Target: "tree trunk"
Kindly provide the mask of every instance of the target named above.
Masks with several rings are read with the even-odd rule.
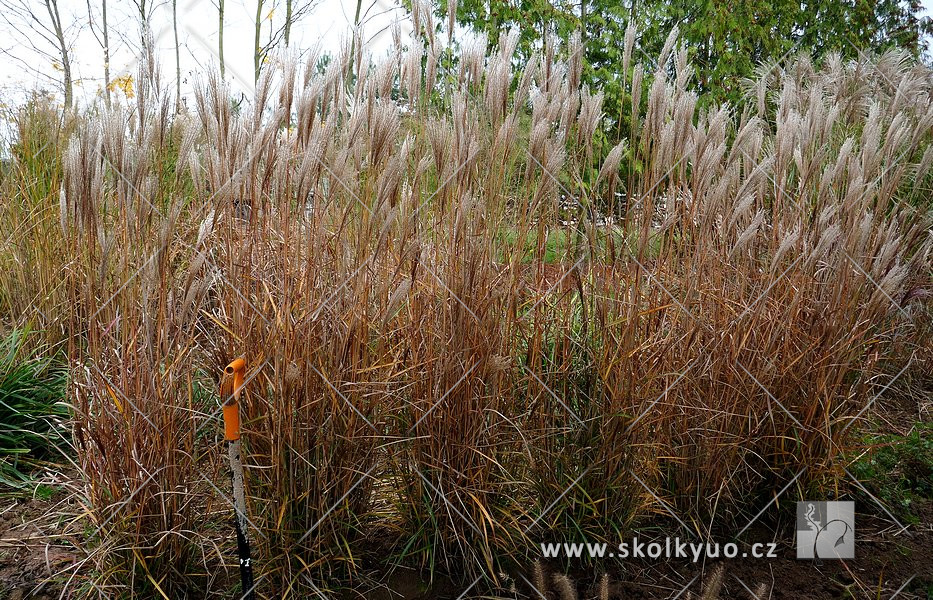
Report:
[[[224,0],[218,0],[219,29],[218,50],[219,65],[221,78],[222,80],[225,74],[224,53],[223,37],[224,31]]]
[[[147,9],[146,0],[138,0],[140,30],[141,42],[144,56],[149,56],[149,27]]]
[[[102,0],[102,32],[104,59],[104,76],[105,102],[108,109],[111,105],[110,61],[109,32],[107,17],[107,0]]]
[[[586,0],[581,0],[580,5],[580,9],[581,43],[584,49],[584,55],[585,53],[585,48],[587,37],[587,4]]]
[[[57,0],[45,0],[45,5],[51,19],[62,63],[64,100],[65,108],[70,109],[73,104],[73,85],[71,73],[70,56],[61,22]]]
[[[263,0],[257,0],[254,43],[254,84],[259,82],[258,81],[260,73],[262,56],[261,39],[261,29]]]
[[[293,0],[286,0],[286,12],[284,30],[284,43],[286,48],[290,47],[289,46],[290,40],[290,33],[292,20],[293,10]]]
[[[356,50],[356,43],[360,19],[362,4],[363,0],[357,0],[354,21],[354,26],[352,34],[348,69],[347,72],[347,83],[348,87],[352,87],[353,82],[354,68]]]
[[[178,37],[177,20],[177,0],[172,0],[172,17],[174,38],[175,52],[176,78],[176,97],[175,101],[176,113],[180,112],[181,102],[181,94],[180,90],[181,86],[180,52]]]

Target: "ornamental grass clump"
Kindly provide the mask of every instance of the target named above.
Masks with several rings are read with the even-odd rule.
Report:
[[[318,70],[318,56],[266,68],[252,100],[235,110],[228,86],[214,74],[198,83],[191,111],[174,115],[151,60],[142,66],[136,104],[77,118],[63,154],[61,189],[47,191],[25,215],[59,249],[36,266],[49,294],[41,317],[67,331],[75,437],[91,529],[86,590],[148,589],[169,596],[230,590],[236,584],[216,377],[233,358],[246,356],[249,375],[240,404],[248,523],[259,595],[308,594],[327,582],[356,577],[373,554],[433,571],[489,576],[536,553],[542,536],[606,541],[671,511],[701,538],[748,520],[795,476],[803,488],[837,483],[863,409],[889,382],[892,364],[907,365],[930,288],[930,182],[933,91],[927,70],[894,53],[848,62],[832,55],[817,66],[804,56],[761,69],[742,106],[700,107],[686,50],[673,34],[653,67],[636,60],[628,33],[624,87],[632,112],[610,142],[601,92],[582,84],[579,37],[564,48],[550,37],[531,61],[516,65],[516,32],[472,40],[459,52],[435,30],[429,11],[416,6],[414,32],[378,61],[354,43]],[[27,271],[13,248],[4,248],[4,290]],[[33,252],[30,228],[13,236]]]

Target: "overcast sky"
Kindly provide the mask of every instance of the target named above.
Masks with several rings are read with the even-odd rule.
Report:
[[[28,90],[41,89],[58,92],[56,86],[60,76],[54,48],[34,32],[22,27],[19,21],[5,11],[6,19],[0,18],[0,44],[4,53],[0,58],[0,101],[8,105],[22,99]],[[59,0],[63,24],[70,25],[67,37],[72,47],[72,64],[76,100],[85,104],[103,89],[103,50],[99,40],[101,0],[90,0],[94,28],[89,27],[88,0]],[[177,0],[179,45],[184,94],[196,77],[217,64],[218,23],[217,0]],[[235,86],[245,89],[252,87],[254,26],[256,15],[256,0],[225,0],[224,57],[227,78]],[[336,51],[351,32],[356,6],[356,0],[311,0],[315,7],[292,28],[290,47],[299,51],[308,49],[319,41],[326,50]],[[126,74],[135,75],[141,42],[134,0],[109,0],[107,4],[111,51],[111,80]],[[398,19],[407,36],[406,15],[397,0],[364,0],[361,17],[365,36],[373,53],[385,53],[391,45],[391,24]],[[175,58],[171,14],[171,0],[147,0],[152,7],[151,26],[164,79],[174,81]],[[284,22],[285,0],[263,0],[261,40],[266,44],[271,33],[279,30]],[[47,16],[39,0],[9,0],[29,3],[40,18]],[[293,0],[294,7],[307,4],[310,0]]]
[[[0,101],[7,105],[19,103],[30,90],[41,89],[58,92],[54,46],[44,43],[40,35],[23,27],[10,11],[1,11],[0,19]],[[59,0],[73,55],[73,76],[76,81],[75,96],[79,104],[85,104],[100,94],[103,87],[103,51],[98,41],[101,0]],[[217,63],[218,18],[216,0],[177,0],[178,19],[184,96],[196,76]],[[232,84],[248,92],[252,85],[254,24],[256,16],[256,0],[226,0],[224,37],[226,73]],[[292,29],[292,48],[307,49],[319,40],[327,50],[336,51],[351,29],[357,0],[294,0],[296,6],[312,1],[316,6]],[[136,72],[135,60],[139,53],[140,39],[134,0],[108,0],[111,53],[111,79]],[[363,0],[364,33],[374,54],[385,53],[391,44],[391,23],[400,19],[406,36],[410,28],[398,0]],[[151,24],[165,80],[174,80],[174,38],[171,26],[171,0],[142,0],[153,7]],[[280,28],[284,18],[285,0],[264,0],[262,42],[267,41],[271,32]],[[47,18],[40,0],[0,0],[0,4],[22,2],[34,8],[39,16]],[[927,14],[931,14],[933,0],[922,0]]]

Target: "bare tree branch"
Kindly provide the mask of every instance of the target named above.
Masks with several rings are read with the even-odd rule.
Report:
[[[29,2],[29,0],[0,0],[0,15],[9,27],[21,36],[22,47],[28,48],[43,57],[60,64],[62,75],[61,85],[64,97],[64,106],[69,109],[73,104],[73,91],[72,68],[70,49],[74,31],[80,28],[80,24],[75,20],[70,23],[63,22],[58,0],[42,0],[38,2]],[[32,71],[36,70],[24,59],[10,49],[3,51],[6,55],[17,58],[19,62],[26,63]]]

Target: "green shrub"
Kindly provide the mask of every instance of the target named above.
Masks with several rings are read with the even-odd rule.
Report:
[[[53,455],[63,440],[65,433],[64,423],[68,413],[67,407],[63,400],[67,371],[54,357],[43,354],[42,350],[28,349],[24,344],[29,334],[27,330],[14,330],[0,341],[0,483],[19,488],[28,478],[28,472],[36,463]]]
[[[866,482],[870,492],[897,511],[914,520],[912,506],[918,498],[933,499],[933,423],[918,422],[907,435],[873,435],[866,440],[865,446],[869,448],[852,466],[851,471],[860,480]]]

